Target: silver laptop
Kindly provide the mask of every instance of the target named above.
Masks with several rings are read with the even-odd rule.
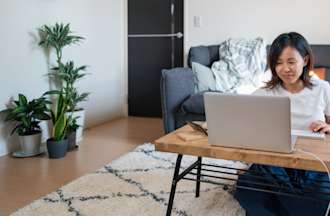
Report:
[[[288,97],[272,96],[246,95],[213,93],[204,93],[206,119],[207,123],[209,144],[227,147],[232,147],[248,149],[287,153],[292,152],[296,140],[296,136],[291,136],[290,100]]]

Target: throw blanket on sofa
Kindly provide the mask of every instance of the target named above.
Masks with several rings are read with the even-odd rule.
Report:
[[[211,68],[216,80],[216,89],[222,92],[236,92],[236,89],[242,86],[247,85],[252,85],[256,88],[260,86],[260,77],[264,72],[266,68],[266,46],[264,40],[261,38],[257,38],[253,40],[239,39],[229,39],[220,44],[219,51],[219,61],[214,62]]]

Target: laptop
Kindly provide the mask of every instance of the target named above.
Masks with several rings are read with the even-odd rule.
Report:
[[[297,131],[301,134],[291,134],[290,98],[281,96],[240,95],[238,94],[229,94],[208,92],[204,94],[205,111],[208,131],[208,140],[209,144],[218,146],[240,148],[275,152],[286,153],[292,153],[297,136],[314,136],[321,139],[324,134],[316,133],[309,133],[306,131]]]

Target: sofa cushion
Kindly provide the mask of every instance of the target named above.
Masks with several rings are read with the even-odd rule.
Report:
[[[209,67],[203,65],[196,62],[192,62],[192,69],[194,76],[194,89],[197,94],[197,92],[208,91],[212,91],[216,90],[216,81],[212,71]]]
[[[181,107],[181,111],[184,113],[202,114],[205,114],[204,101],[203,94],[206,92],[204,91],[205,92],[200,92],[192,95],[182,103]]]
[[[219,45],[213,45],[211,46],[201,46],[191,47],[188,54],[188,66],[191,67],[192,62],[197,62],[208,67],[211,67],[211,65],[214,61],[218,61],[219,59]]]
[[[187,124],[186,122],[189,121],[205,121],[205,115],[201,114],[195,114],[189,113],[177,112],[175,115],[175,128],[179,128]]]
[[[197,46],[199,47],[194,47],[194,49],[190,49],[189,52],[188,59],[189,57],[188,63],[190,67],[192,63],[192,62],[196,62],[206,66],[208,66],[211,64],[210,59],[210,54],[208,48],[209,47],[203,46]]]

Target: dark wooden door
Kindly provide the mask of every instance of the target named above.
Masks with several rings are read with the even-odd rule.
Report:
[[[161,117],[160,86],[160,82],[161,70],[170,68],[183,66],[183,0],[128,0],[128,111],[129,115],[134,116]]]

